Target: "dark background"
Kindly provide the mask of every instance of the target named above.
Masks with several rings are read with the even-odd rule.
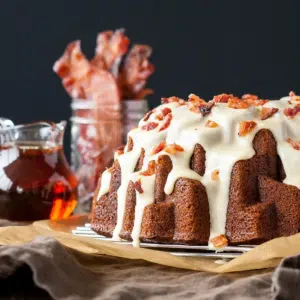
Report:
[[[53,63],[62,53],[69,42],[79,38],[82,42],[82,48],[90,58],[93,53],[97,33],[103,30],[124,27],[133,42],[150,44],[154,50],[152,60],[156,66],[156,71],[150,80],[148,86],[155,89],[155,95],[149,98],[151,107],[157,105],[161,97],[174,95],[185,97],[192,92],[206,99],[210,99],[215,93],[230,92],[238,95],[248,92],[254,93],[270,99],[287,95],[290,90],[300,93],[300,51],[299,44],[300,6],[299,1],[231,1],[149,0],[111,1],[46,1],[0,0],[1,69],[0,74],[1,98],[1,116],[11,118],[15,123],[28,122],[41,119],[57,121],[70,118],[70,100],[57,76],[52,71]]]

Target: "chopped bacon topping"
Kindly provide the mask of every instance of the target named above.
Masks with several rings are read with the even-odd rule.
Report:
[[[214,96],[213,101],[217,103],[227,103],[231,97],[232,99],[233,97],[233,95],[232,94],[228,94],[222,93],[224,94],[221,94]]]
[[[134,182],[134,187],[137,192],[141,194],[145,191],[142,189],[141,183],[141,179],[137,180],[139,181]]]
[[[169,114],[170,112],[171,114],[171,109],[166,107],[167,108],[162,109],[161,113],[156,116],[156,119],[159,120],[163,120],[165,116]]]
[[[106,166],[106,170],[110,173],[112,173],[113,169],[113,167],[107,168]]]
[[[177,152],[182,152],[185,150],[182,147],[176,144],[170,144],[172,145],[167,145],[164,149],[164,151],[170,154],[175,154]]]
[[[292,99],[294,101],[300,101],[300,96],[296,95],[292,90],[289,94],[289,95]]]
[[[228,101],[228,107],[236,109],[246,109],[250,107],[251,106],[257,107],[258,106],[263,106],[266,102],[267,104],[268,100],[259,99],[258,100],[256,95],[254,95],[246,94],[240,99],[236,97],[230,98]]]
[[[162,131],[168,128],[171,122],[172,118],[172,114],[170,113],[166,115],[165,120],[162,126],[159,130],[160,131]]]
[[[253,130],[256,126],[257,125],[256,122],[252,121],[242,121],[241,123],[240,121],[239,135],[240,136],[244,136],[246,135]]]
[[[211,239],[211,242],[215,248],[222,248],[227,246],[228,245],[228,241],[225,235],[221,234],[223,235],[220,235]]]
[[[248,99],[254,100],[258,100],[258,96],[257,95],[249,94],[244,94],[242,97],[243,100]]]
[[[261,115],[261,120],[265,120],[269,118],[275,114],[277,112],[278,112],[279,109],[277,108],[271,108],[263,107],[261,111],[260,117]]]
[[[162,112],[163,116],[166,116],[167,114],[171,113],[171,109],[167,107],[166,107],[164,108],[163,108]]]
[[[143,128],[141,129],[148,131],[155,129],[158,125],[158,123],[154,122],[150,122],[145,125],[141,127]]]
[[[287,142],[291,144],[294,149],[300,151],[300,141],[293,141],[290,137],[289,139],[288,137]]]
[[[217,123],[213,121],[209,120],[207,121],[205,126],[210,128],[214,128],[219,126],[218,123]]]
[[[160,120],[158,121],[162,121],[164,117],[163,116],[161,113],[157,115],[156,115],[155,119]]]
[[[257,98],[257,100],[253,99],[245,99],[244,102],[246,102],[250,105],[255,107],[260,106],[262,106],[268,102],[269,102],[269,100],[263,99],[258,100]]]
[[[173,103],[174,103],[174,102],[179,104],[180,105],[184,105],[185,103],[185,101],[184,100],[180,98],[175,96],[170,96],[172,97],[165,98],[161,98],[161,100],[162,104]]]
[[[300,114],[300,104],[298,104],[293,108],[286,108],[284,111],[284,113],[287,117],[292,118],[298,114],[299,112]]]
[[[207,102],[203,99],[202,99],[198,96],[194,94],[190,94],[188,100],[188,102],[192,102],[194,104],[199,106],[205,104],[206,106]]]
[[[154,155],[162,151],[165,147],[165,141],[162,142],[155,147],[154,148],[151,153],[151,155]]]
[[[155,161],[153,160],[149,162],[148,165],[148,169],[140,173],[141,175],[146,176],[152,176],[155,172]]]
[[[124,151],[125,146],[123,145],[124,146],[120,146],[116,151],[117,155],[121,155],[125,152]]]
[[[215,169],[217,170],[213,170],[211,174],[211,179],[214,181],[219,179],[219,172],[220,174],[219,170]]]
[[[228,107],[236,109],[246,109],[250,107],[250,104],[246,101],[236,98],[230,98],[228,102]]]
[[[203,116],[204,116],[210,113],[215,104],[215,102],[213,101],[209,101],[207,104],[206,102],[204,106],[204,104],[200,106],[199,105],[199,110],[202,115]]]
[[[144,119],[143,117],[143,121],[148,121],[148,120],[150,117],[155,111],[154,109],[145,114]]]

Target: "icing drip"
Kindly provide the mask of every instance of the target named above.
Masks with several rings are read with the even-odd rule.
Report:
[[[134,225],[131,236],[133,241],[133,246],[134,246],[138,247],[140,243],[139,236],[140,238],[141,227],[144,209],[147,205],[152,204],[154,201],[154,191],[155,175],[144,177],[141,180],[141,184],[143,191],[143,193],[136,193],[136,197],[135,218]],[[132,176],[133,181],[138,180],[138,174],[134,174],[136,175]]]
[[[140,149],[133,149],[132,151],[124,153],[124,154],[119,156],[118,160],[121,168],[121,185],[117,192],[118,201],[117,210],[117,223],[115,228],[113,232],[113,240],[120,240],[119,234],[121,233],[124,218],[125,210],[126,198],[128,185],[130,181],[130,175],[133,173],[141,152]]]
[[[300,152],[292,147],[286,140],[290,138],[296,141],[300,141],[300,113],[290,120],[283,112],[285,108],[294,106],[297,102],[291,97],[285,97],[280,100],[267,102],[263,107],[280,109],[274,115],[265,120],[261,120],[260,115],[262,106],[256,107],[251,106],[246,109],[235,109],[228,107],[227,103],[216,103],[211,112],[204,116],[199,113],[192,112],[186,104],[180,106],[176,103],[167,103],[156,108],[147,121],[141,120],[138,128],[133,130],[128,134],[134,142],[133,150],[128,153],[125,147],[125,153],[117,157],[121,168],[121,176],[122,182],[118,192],[118,218],[116,227],[113,234],[113,239],[119,239],[119,234],[122,228],[125,210],[125,203],[129,181],[135,181],[140,180],[143,193],[136,192],[136,201],[134,227],[132,233],[133,244],[138,247],[144,208],[154,202],[154,192],[155,174],[151,176],[144,176],[140,173],[147,169],[149,161],[156,160],[161,155],[168,155],[172,161],[173,167],[168,176],[165,188],[165,194],[171,194],[177,179],[181,177],[198,180],[205,186],[209,202],[210,216],[210,239],[225,234],[226,216],[229,197],[229,191],[232,168],[237,161],[251,158],[255,153],[252,144],[256,133],[262,129],[269,129],[273,134],[277,142],[277,148],[278,154],[281,158],[286,175],[284,183],[293,185],[300,188],[300,174],[299,170],[300,158]],[[196,144],[200,144],[206,152],[205,173],[202,177],[190,169],[190,160]],[[167,145],[174,144],[181,146],[184,150],[171,154],[163,150],[156,154],[152,154],[153,149],[164,140]],[[108,171],[104,171],[103,177],[98,199],[103,195],[108,192],[111,178]],[[163,130],[164,121],[156,117],[166,108],[170,108],[172,115],[170,126]],[[244,136],[239,136],[239,128],[242,121],[254,121],[257,125]],[[135,167],[143,148],[145,152],[145,157],[141,171],[134,172]],[[150,122],[157,123],[155,128],[148,131],[141,128]],[[215,127],[207,127],[206,125],[209,120],[217,123]],[[211,177],[218,170],[216,178]]]
[[[97,201],[104,195],[109,192],[110,183],[111,179],[111,172],[110,174],[109,170],[105,170],[102,174],[101,181],[101,186],[99,192],[97,196]]]

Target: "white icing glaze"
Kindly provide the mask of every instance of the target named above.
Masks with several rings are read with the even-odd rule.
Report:
[[[286,175],[284,182],[300,188],[300,174],[299,170],[300,158],[300,151],[295,150],[285,139],[290,138],[296,141],[300,141],[300,113],[291,119],[287,118],[283,112],[285,108],[294,106],[296,102],[290,97],[285,97],[280,100],[267,102],[263,107],[278,108],[278,112],[271,117],[263,121],[259,118],[262,107],[251,107],[247,109],[232,109],[225,103],[217,103],[208,115],[203,117],[200,113],[196,113],[189,110],[187,105],[180,106],[176,103],[170,103],[159,106],[147,121],[141,120],[138,128],[130,131],[128,135],[133,141],[134,146],[132,151],[127,152],[129,147],[125,146],[125,153],[117,157],[121,168],[121,176],[122,182],[118,192],[118,219],[113,235],[113,239],[118,239],[123,223],[127,190],[130,180],[135,181],[141,179],[141,185],[144,192],[141,194],[136,192],[135,220],[132,234],[133,244],[138,247],[144,208],[154,202],[154,191],[155,175],[142,177],[141,172],[147,169],[149,161],[155,160],[162,154],[168,155],[172,159],[173,168],[168,176],[165,188],[165,194],[172,194],[176,180],[181,177],[198,180],[205,186],[209,202],[210,216],[210,239],[225,233],[226,218],[229,194],[230,181],[232,168],[237,161],[251,158],[255,153],[252,143],[257,132],[262,129],[269,129],[273,134],[277,142],[277,151],[282,160]],[[203,177],[190,169],[190,160],[196,144],[200,144],[206,152],[205,173]],[[162,151],[155,155],[150,154],[153,148],[165,140],[167,145],[176,143],[182,147],[185,151],[172,154]],[[164,122],[156,119],[157,114],[164,108],[170,108],[172,112],[172,121],[167,129],[159,131]],[[255,128],[245,136],[238,136],[240,121],[253,121],[257,124]],[[105,171],[104,176],[98,198],[108,192],[111,178]],[[134,170],[142,149],[145,149],[145,158],[140,172],[136,172]],[[146,131],[141,128],[149,122],[156,122],[160,124],[154,130]],[[214,129],[204,126],[209,119],[220,125]],[[220,171],[218,180],[212,180],[211,173],[216,170]]]
[[[127,193],[128,185],[130,181],[131,175],[134,171],[135,167],[140,155],[140,149],[134,149],[130,152],[127,152],[117,158],[121,168],[121,184],[117,192],[118,201],[117,212],[117,223],[113,233],[113,240],[120,240],[119,235],[121,231],[123,223],[125,211],[126,197]]]
[[[109,192],[109,190],[111,179],[111,174],[109,170],[105,170],[102,174],[101,181],[101,186],[97,196],[97,201],[104,195]]]
[[[144,177],[141,180],[141,186],[143,190],[143,193],[136,192],[136,197],[135,218],[135,220],[134,225],[131,236],[132,236],[133,244],[134,246],[138,247],[140,242],[139,239],[140,234],[144,209],[147,205],[152,204],[154,201],[154,191],[155,175]],[[131,177],[131,180],[135,181],[139,179],[139,177],[137,173]]]

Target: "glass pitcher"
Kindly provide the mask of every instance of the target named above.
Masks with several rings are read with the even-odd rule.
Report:
[[[31,221],[43,219],[50,219],[54,220],[68,217],[75,208],[77,201],[77,180],[75,175],[69,166],[65,157],[63,149],[63,139],[66,123],[67,122],[63,121],[57,124],[50,122],[39,122],[16,126],[8,119],[0,118],[0,218],[15,221]]]

